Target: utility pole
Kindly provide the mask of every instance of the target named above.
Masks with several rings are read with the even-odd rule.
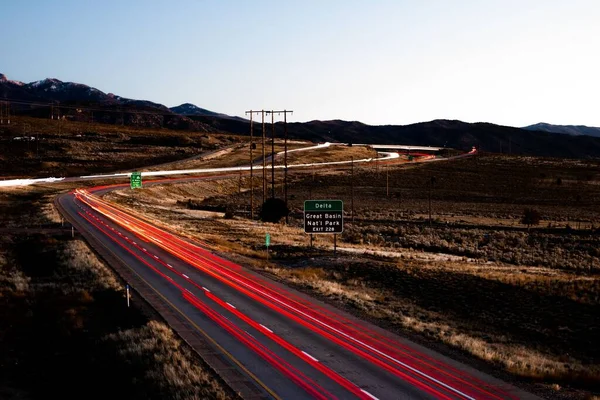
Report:
[[[389,165],[388,165],[384,168],[386,168],[386,196],[389,197]]]
[[[432,176],[430,179],[429,183],[428,198],[429,220],[429,224],[432,225],[432,205],[431,201],[432,189],[435,182],[435,177]]]
[[[245,113],[250,115],[250,186],[251,184],[250,217],[252,221],[254,218],[254,189],[253,182],[254,184],[253,177],[253,150],[255,146],[253,139],[253,113],[259,113],[259,111],[250,110],[245,112]]]
[[[287,154],[288,150],[287,145],[288,136],[287,129],[287,112],[293,113],[293,111],[284,110],[284,199],[286,207],[287,209],[288,205],[288,190],[287,183],[288,173]],[[286,216],[286,226],[289,222],[289,218],[287,213]]]
[[[262,123],[262,162],[263,166],[262,173],[263,183],[262,181],[263,191],[263,204],[265,203],[266,199],[266,177],[265,173],[266,169],[266,163],[265,140],[265,134],[266,136],[265,129],[265,124],[264,119],[265,111],[261,109]]]
[[[271,187],[271,198],[274,199],[275,197],[275,154],[274,150],[275,132],[274,117],[274,113],[272,109],[271,111],[271,124],[272,128],[271,147],[271,180],[272,178]]]
[[[355,210],[354,209],[354,158],[352,155],[351,160],[351,210],[352,214],[351,219],[352,223],[354,223]]]

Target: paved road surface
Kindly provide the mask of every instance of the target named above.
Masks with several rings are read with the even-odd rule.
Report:
[[[192,243],[125,212],[100,198],[100,194],[128,185],[112,185],[76,191],[60,196],[57,200],[60,209],[95,246],[124,265],[144,283],[136,289],[153,290],[168,304],[167,308],[184,316],[200,332],[205,335],[214,351],[226,355],[226,365],[219,370],[234,369],[243,379],[225,379],[235,388],[240,386],[240,381],[254,386],[255,397],[290,399],[316,398],[411,399],[483,399],[536,398],[531,395],[503,382],[353,317],[332,307],[212,254],[199,243]]]

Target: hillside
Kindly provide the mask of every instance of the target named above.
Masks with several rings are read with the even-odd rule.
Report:
[[[95,88],[83,84],[71,82],[64,82],[53,78],[27,83],[9,80],[4,74],[0,74],[0,101],[4,101],[9,106],[11,114],[55,119],[62,118],[74,121],[93,122],[151,128],[165,128],[179,130],[189,130],[205,132],[213,131],[208,126],[178,114],[163,105],[149,101],[124,98],[110,93],[105,93]]]
[[[316,141],[444,146],[465,150],[475,146],[482,151],[489,152],[542,156],[576,158],[600,158],[600,129],[580,126],[557,126],[546,124],[537,124],[523,129],[486,123],[468,123],[456,120],[437,120],[406,125],[389,125],[373,126],[354,121],[331,120],[288,124],[288,134],[290,138]],[[32,116],[42,118],[59,117],[73,121],[99,123],[157,129],[164,128],[183,131],[212,132],[227,132],[237,134],[250,135],[249,120],[208,110],[189,103],[170,108],[150,101],[130,99],[107,93],[83,84],[50,79],[27,83],[9,80],[5,75],[0,74],[0,100],[5,100],[12,114]],[[276,126],[276,135],[282,137],[283,125],[280,121]],[[254,136],[261,136],[260,122],[254,125]]]
[[[288,134],[289,138],[309,140],[320,142],[327,141],[357,143],[421,145],[444,146],[468,151],[473,146],[484,152],[504,153],[539,156],[576,158],[600,158],[600,138],[585,136],[571,136],[539,131],[531,131],[518,128],[485,123],[470,123],[454,120],[437,120],[407,125],[389,125],[373,126],[354,121],[330,120],[332,121],[312,121],[304,123],[288,123]],[[191,117],[194,119],[210,126],[216,130],[249,135],[249,124],[245,122],[221,119],[212,117]],[[276,135],[280,138],[283,134],[283,123],[276,123]],[[254,136],[262,135],[260,122],[254,124]],[[270,136],[271,129],[267,124],[267,135]]]
[[[223,119],[229,119],[241,121],[246,123],[246,120],[242,118],[225,114],[215,112],[202,108],[190,103],[185,103],[178,106],[170,108],[171,111],[177,114],[189,117],[193,116],[200,117],[213,117]]]
[[[539,131],[572,135],[573,136],[585,135],[597,137],[600,137],[600,128],[596,127],[590,127],[582,125],[554,125],[546,123],[539,123],[524,127],[522,129],[533,131]]]

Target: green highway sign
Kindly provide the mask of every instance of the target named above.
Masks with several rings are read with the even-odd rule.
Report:
[[[339,200],[305,200],[304,205],[304,211],[343,211],[343,201]]]
[[[269,247],[270,243],[270,234],[268,233],[266,233],[265,242],[266,247]]]
[[[142,177],[141,172],[132,172],[130,178],[130,185],[131,189],[138,188],[142,188]]]
[[[340,200],[306,200],[304,203],[304,227],[305,233],[343,233],[343,202]]]

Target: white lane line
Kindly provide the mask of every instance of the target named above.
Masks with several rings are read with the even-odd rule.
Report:
[[[355,343],[357,343],[375,353],[390,360],[399,365],[425,378],[430,380],[467,399],[472,400],[476,400],[475,398],[417,369],[383,352],[356,338],[298,309],[273,296],[266,292],[259,289],[253,289],[257,292],[279,304],[317,323],[322,326],[326,327],[330,330],[339,334]],[[250,287],[248,284],[240,279],[230,275],[228,278],[232,281],[246,287]]]
[[[203,287],[201,288],[207,292],[210,292],[210,290],[205,287]]]
[[[191,294],[194,295],[190,290],[186,288],[185,290]]]
[[[377,397],[371,394],[365,390],[363,389],[360,390],[367,395],[369,397],[374,400],[380,400]]]
[[[137,245],[137,243],[135,241],[131,242],[135,245]]]
[[[159,243],[162,243],[162,241],[156,238],[152,237],[153,240]]]
[[[185,275],[187,274],[182,274],[183,277],[187,279],[189,279],[189,276]]]
[[[313,360],[313,361],[317,362],[320,361],[308,353],[304,351],[301,352],[304,354]]]
[[[173,268],[170,264],[166,264],[167,266],[168,267],[172,269]]]
[[[130,239],[126,236],[123,237],[128,240]]]
[[[262,324],[259,324],[260,326],[271,333],[273,333],[273,331],[267,327]]]
[[[146,248],[142,248],[143,251],[146,252],[147,252],[147,249]]]
[[[167,279],[171,281],[173,281],[173,279],[171,277],[167,276],[166,277]]]
[[[236,309],[236,307],[230,303],[228,302],[225,303],[234,309]]]
[[[154,255],[153,256],[154,258],[158,260],[160,258],[158,256]]]

